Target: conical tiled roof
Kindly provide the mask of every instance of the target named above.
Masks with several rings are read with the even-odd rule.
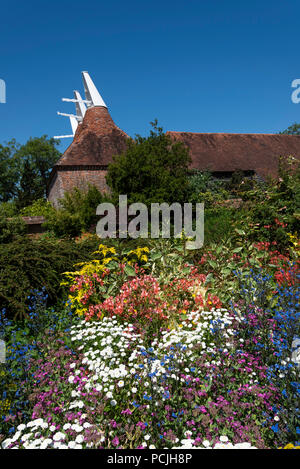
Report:
[[[126,133],[117,127],[113,121],[106,107],[102,106],[97,106],[87,109],[82,124],[79,125],[75,134],[74,139],[55,166],[58,171],[61,166],[106,166],[112,162],[113,155],[122,153],[126,148],[126,142],[129,137]]]

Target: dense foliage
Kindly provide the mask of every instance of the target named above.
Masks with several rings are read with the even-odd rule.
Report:
[[[137,202],[141,202],[146,204],[164,202],[170,203],[175,202],[183,202],[186,200],[188,188],[188,181],[187,172],[190,159],[187,148],[181,143],[172,141],[170,137],[163,133],[162,128],[158,127],[156,120],[148,138],[137,136],[135,140],[129,140],[127,151],[115,157],[113,163],[109,165],[106,179],[108,184],[112,191],[113,200],[118,201],[119,195],[127,195],[129,203]]]
[[[89,185],[86,190],[81,190],[75,188],[69,192],[65,192],[64,197],[60,201],[60,207],[56,210],[53,209],[47,216],[47,222],[45,228],[53,232],[56,236],[61,237],[67,236],[73,238],[92,229],[95,232],[94,228],[98,220],[96,213],[96,209],[99,204],[106,200],[106,198],[95,186]]]
[[[240,250],[235,261],[234,287],[230,291],[230,299],[222,306],[218,296],[224,289],[224,283],[214,282],[214,297],[208,288],[214,277],[221,280],[220,265],[211,263],[211,258],[192,261],[184,252],[182,241],[166,241],[148,247],[129,249],[115,241],[114,246],[101,244],[90,261],[81,263],[65,275],[70,296],[65,307],[61,305],[59,312],[47,310],[44,293],[32,292],[28,305],[29,315],[21,330],[2,317],[2,325],[9,348],[2,384],[6,382],[1,406],[6,416],[1,426],[6,438],[2,447],[37,448],[195,448],[199,447],[272,448],[297,445],[299,430],[299,389],[297,368],[292,359],[293,340],[299,333],[298,269],[290,263],[284,276],[264,273],[269,259],[261,265],[247,264],[239,259]],[[6,376],[12,368],[19,394]],[[251,254],[260,263],[259,249]],[[223,268],[229,263],[224,259]]]
[[[89,259],[91,250],[96,246],[95,241],[92,237],[81,242],[59,240],[50,238],[45,236],[38,239],[31,239],[26,236],[18,238],[10,243],[4,244],[0,244],[0,309],[6,307],[9,317],[20,317],[28,313],[27,306],[27,300],[30,291],[45,288],[51,302],[56,303],[62,292],[60,286],[61,279],[60,276],[63,272],[71,268],[76,260],[81,261]]]
[[[46,197],[46,192],[51,170],[61,155],[56,147],[59,142],[45,135],[41,137],[31,138],[23,145],[17,144],[14,140],[4,145],[0,145],[0,201],[6,202],[15,198],[18,209],[30,204],[38,198]]]
[[[23,236],[27,236],[27,228],[24,222],[20,216],[15,216],[11,218],[6,218],[8,217],[0,215],[0,244],[5,244],[13,242],[17,237]]]

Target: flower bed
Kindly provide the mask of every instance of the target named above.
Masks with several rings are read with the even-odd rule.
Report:
[[[43,328],[38,328],[45,314],[36,300],[31,312],[28,335],[35,333],[35,340],[31,343],[29,363],[20,367],[27,372],[15,371],[20,377],[20,386],[26,398],[25,404],[14,409],[4,419],[5,436],[2,442],[2,448],[36,448],[163,449],[258,448],[299,447],[299,368],[291,359],[294,340],[299,333],[299,308],[296,270],[291,270],[288,283],[260,272],[237,273],[236,281],[239,288],[231,302],[222,308],[219,297],[206,289],[206,276],[195,266],[179,263],[177,271],[165,269],[160,278],[153,262],[148,264],[149,251],[141,249],[119,256],[115,249],[101,247],[99,261],[81,265],[79,271],[68,273],[72,312],[62,309],[59,313],[49,312]],[[8,367],[16,362],[16,353],[21,350],[23,330],[16,338],[16,348],[8,353]]]

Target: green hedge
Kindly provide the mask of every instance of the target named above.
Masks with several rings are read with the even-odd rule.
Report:
[[[72,269],[74,264],[86,260],[91,259],[92,253],[98,246],[100,240],[96,236],[77,243],[73,240],[60,240],[47,238],[31,239],[26,236],[19,238],[8,244],[0,244],[0,310],[5,307],[9,317],[22,318],[27,313],[27,300],[32,290],[41,290],[44,286],[49,298],[49,304],[55,304],[63,298],[64,292],[60,284],[62,278],[61,273]]]

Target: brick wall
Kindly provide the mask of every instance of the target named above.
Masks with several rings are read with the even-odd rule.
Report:
[[[75,187],[76,187],[82,190],[87,189],[89,183],[90,184],[96,186],[101,192],[105,192],[109,191],[109,187],[107,186],[105,178],[107,173],[107,169],[93,169],[73,168],[75,169],[61,170],[56,171],[48,191],[48,200],[56,207],[60,206],[58,200],[62,198],[65,192],[70,191]]]

